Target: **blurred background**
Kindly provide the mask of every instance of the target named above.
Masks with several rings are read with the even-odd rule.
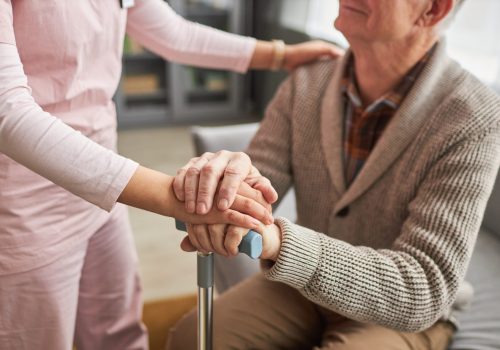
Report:
[[[266,105],[287,73],[253,72],[246,75],[187,67],[167,62],[141,47],[130,39],[125,38],[122,81],[115,97],[118,111],[120,153],[135,160],[148,167],[172,174],[195,155],[189,128],[194,125],[220,125],[246,123],[260,120]],[[332,24],[338,10],[338,2],[332,0],[169,0],[170,5],[185,18],[231,32],[253,36],[260,39],[282,39],[289,43],[296,43],[315,38],[331,41],[345,47],[346,43],[342,35],[334,30]],[[139,255],[146,301],[194,293],[196,289],[196,255],[181,252],[179,245],[183,235],[175,230],[173,220],[131,208],[130,213]],[[500,0],[468,0],[449,30],[447,39],[450,55],[484,82],[500,92]]]

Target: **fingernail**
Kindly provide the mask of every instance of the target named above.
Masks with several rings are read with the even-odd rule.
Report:
[[[194,213],[195,209],[195,202],[193,201],[189,201],[187,204],[187,211],[190,213]]]
[[[203,203],[199,203],[197,206],[197,213],[200,214],[206,214],[207,210],[207,206]]]
[[[218,204],[219,208],[219,209],[224,210],[228,209],[229,207],[229,203],[227,199],[221,199]]]

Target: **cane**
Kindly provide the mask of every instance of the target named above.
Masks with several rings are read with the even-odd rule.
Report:
[[[212,325],[213,315],[213,297],[214,275],[214,257],[213,253],[205,254],[197,252],[197,273],[198,295],[198,350],[212,350],[212,339],[213,329]],[[254,231],[250,231],[244,237],[238,248],[240,253],[244,253],[253,259],[257,259],[262,254],[262,236]],[[182,222],[176,220],[176,228],[181,231],[187,232],[186,225]]]

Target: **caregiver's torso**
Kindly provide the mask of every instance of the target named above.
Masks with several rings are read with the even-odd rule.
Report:
[[[103,146],[114,149],[116,142],[116,118],[114,105],[111,100],[120,78],[122,46],[126,22],[126,11],[121,9],[118,0],[87,0],[83,1],[55,0],[12,0],[16,45],[35,101],[45,110]],[[0,274],[32,269],[42,261],[56,257],[59,252],[69,248],[78,241],[85,239],[107,219],[107,213],[69,193],[27,169],[0,153]],[[9,247],[16,248],[13,252],[7,252]]]

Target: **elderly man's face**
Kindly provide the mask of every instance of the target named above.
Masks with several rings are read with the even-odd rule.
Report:
[[[415,24],[418,20],[432,3],[432,0],[339,0],[340,4],[340,8],[339,15],[335,22],[335,27],[343,33],[348,40],[383,41],[388,41],[397,40],[405,37],[415,28]]]

